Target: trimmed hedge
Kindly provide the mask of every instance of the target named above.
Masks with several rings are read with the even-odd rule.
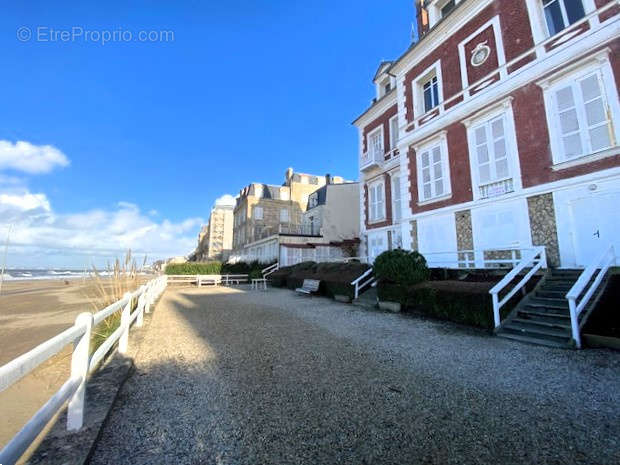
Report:
[[[354,288],[350,283],[370,268],[368,265],[359,263],[325,263],[303,262],[297,265],[288,267],[283,267],[269,276],[272,285],[278,287],[287,287],[290,289],[295,289],[302,286],[304,279],[313,279],[320,280],[320,284],[318,293],[332,298],[336,295],[345,295],[352,299],[354,296]]]
[[[227,263],[222,266],[222,274],[249,274],[255,271],[261,271],[265,268],[275,263],[275,261],[271,263],[262,263],[258,261],[254,261],[249,263],[245,262],[231,263]]]
[[[404,286],[392,283],[378,282],[378,296],[381,301],[400,302],[404,310],[440,319],[491,330],[494,326],[492,299],[489,291],[500,279],[494,281],[480,282],[446,281],[433,281],[422,283],[412,286]],[[521,293],[516,293],[500,310],[501,319],[504,319],[522,298]],[[535,277],[531,279],[526,286],[529,292],[534,287],[539,278]]]
[[[195,275],[199,274],[206,275],[214,275],[221,274],[222,264],[219,262],[206,262],[204,263],[193,263],[171,264],[167,265],[165,271],[166,275]]]

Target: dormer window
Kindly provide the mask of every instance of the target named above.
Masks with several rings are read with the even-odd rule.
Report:
[[[387,83],[384,87],[384,94],[386,94],[390,92],[391,90],[391,83]]]
[[[584,17],[585,13],[582,0],[542,0],[543,8],[549,36],[553,36]]]
[[[445,17],[455,6],[455,0],[448,0],[438,5],[438,6],[440,13],[440,17]]]

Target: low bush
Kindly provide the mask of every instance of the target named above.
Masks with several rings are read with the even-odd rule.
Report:
[[[207,262],[203,263],[193,263],[171,264],[167,265],[165,271],[166,275],[216,275],[221,274],[222,264],[219,262]]]
[[[427,266],[425,258],[419,253],[415,251],[408,251],[400,249],[382,252],[375,260],[374,265],[375,276],[381,281],[389,283],[395,283],[407,286],[413,285],[427,280],[430,276],[430,272]]]
[[[378,287],[378,296],[381,301],[399,302],[405,311],[422,314],[431,317],[486,329],[493,329],[494,325],[492,301],[489,291],[499,279],[494,281],[480,282],[448,281],[430,281],[411,286],[405,286],[393,283],[379,282]],[[517,292],[500,310],[501,318],[504,319],[521,299],[521,294]],[[538,279],[533,278],[526,288],[531,291]]]
[[[259,269],[252,269],[248,274],[248,279],[258,279],[263,278],[263,275],[261,270]]]
[[[289,267],[285,267],[270,275],[271,285],[294,289],[301,287],[305,279],[315,279],[320,281],[320,284],[318,293],[332,298],[336,295],[343,295],[353,299],[354,290],[351,282],[369,269],[369,265],[358,263],[326,263],[304,262],[297,265]]]
[[[247,262],[227,263],[222,266],[222,274],[249,274],[254,271],[260,271],[276,262],[275,261],[271,263],[262,263],[258,261],[254,261],[252,262]]]

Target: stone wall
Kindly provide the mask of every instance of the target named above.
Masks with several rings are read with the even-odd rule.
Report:
[[[531,229],[532,243],[536,246],[546,246],[547,262],[549,266],[555,267],[560,265],[559,250],[553,198],[552,193],[542,194],[543,195],[533,196],[528,198],[528,209]]]
[[[471,210],[455,211],[455,220],[457,240],[457,250],[473,250],[474,248],[472,227],[471,214]],[[464,253],[458,253],[458,260],[469,260],[473,263],[475,257],[473,253],[468,252]]]
[[[416,251],[417,251],[419,246],[418,243],[417,223],[415,219],[410,222],[411,226],[411,250]]]

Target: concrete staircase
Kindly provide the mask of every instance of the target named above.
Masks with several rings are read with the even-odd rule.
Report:
[[[356,306],[368,309],[374,309],[378,308],[378,300],[377,291],[376,287],[368,287],[364,292],[360,294],[358,298],[353,300],[352,304]]]
[[[495,334],[501,337],[528,343],[543,345],[553,347],[569,348],[573,346],[570,315],[568,302],[565,296],[580,276],[582,270],[552,269],[541,281],[531,293],[524,298],[504,321]],[[596,304],[605,287],[602,284],[590,303],[588,311],[584,311],[580,317],[580,327],[585,321]]]

